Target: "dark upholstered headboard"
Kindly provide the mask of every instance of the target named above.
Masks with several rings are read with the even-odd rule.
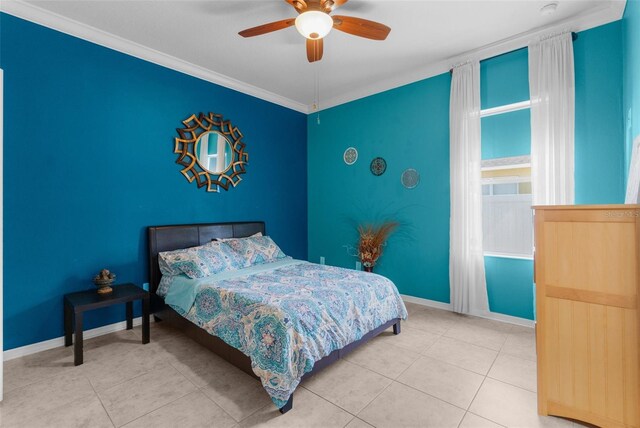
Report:
[[[158,262],[158,253],[168,251],[202,245],[214,239],[223,238],[234,238],[247,237],[259,232],[265,234],[265,222],[238,222],[236,223],[217,223],[163,226],[156,226],[148,227],[149,284],[151,293],[155,293],[161,277]]]

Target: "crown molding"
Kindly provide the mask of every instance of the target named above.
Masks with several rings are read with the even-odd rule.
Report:
[[[519,49],[527,46],[538,37],[555,32],[568,31],[579,32],[622,19],[624,13],[626,0],[614,0],[607,5],[594,10],[577,15],[554,24],[518,34],[491,44],[450,57],[445,60],[431,64],[421,69],[415,70],[380,81],[368,86],[345,92],[340,95],[321,102],[320,111],[413,83],[448,72],[453,66],[471,59],[483,60]],[[310,108],[309,112],[316,112]]]
[[[264,100],[300,112],[307,114],[316,112],[313,107],[196,65],[77,21],[65,17],[20,0],[0,0],[0,11],[135,57]],[[449,71],[453,65],[472,59],[483,60],[524,47],[541,35],[562,31],[582,31],[621,19],[624,13],[626,0],[613,0],[607,5],[562,21],[558,23],[522,33],[500,41],[446,59],[370,85],[345,92],[340,95],[321,102],[320,111],[423,80]]]
[[[5,0],[0,2],[0,11],[90,42],[191,76],[285,107],[305,114],[309,113],[309,107],[304,104],[222,74],[215,72],[148,47],[74,20],[20,0]]]

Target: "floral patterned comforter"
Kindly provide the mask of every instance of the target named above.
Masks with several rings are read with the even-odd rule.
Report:
[[[284,406],[304,375],[311,370],[316,362],[333,351],[359,339],[368,332],[394,318],[406,319],[407,311],[394,284],[386,278],[375,274],[293,260],[291,264],[249,275],[242,275],[240,270],[238,276],[201,285],[190,310],[186,313],[178,307],[174,308],[191,321],[250,357],[253,370],[260,378],[265,389],[278,408]]]

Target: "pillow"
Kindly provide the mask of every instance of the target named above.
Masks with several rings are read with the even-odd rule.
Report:
[[[226,270],[235,270],[244,267],[244,260],[228,246],[222,242],[213,241],[201,246],[164,252],[159,253],[159,266],[163,276],[175,276],[183,273],[192,278],[200,278],[210,276]]]
[[[156,293],[159,296],[164,298],[166,295],[170,287],[174,281],[178,276],[182,276],[187,277],[183,274],[177,275],[165,275],[163,274],[160,280]]]
[[[254,237],[261,237],[263,236],[262,232],[258,232],[254,234],[244,238],[214,238],[213,241],[218,241],[222,242],[227,241],[241,239],[246,239]]]
[[[224,241],[229,247],[243,258],[245,267],[272,262],[287,257],[269,236],[254,236],[246,238],[232,239]]]

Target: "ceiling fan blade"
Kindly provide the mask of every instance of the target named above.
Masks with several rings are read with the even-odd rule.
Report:
[[[284,0],[292,6],[300,13],[304,12],[306,10],[308,6],[305,0]]]
[[[310,39],[306,39],[307,58],[309,62],[313,62],[321,60],[323,55],[323,39],[318,39],[314,40]]]
[[[330,12],[341,6],[345,4],[349,0],[321,0],[321,6],[325,11]]]
[[[277,21],[247,29],[240,32],[238,34],[244,37],[251,37],[256,36],[275,31],[287,28],[294,25],[296,19],[284,19],[286,20]]]
[[[338,30],[357,36],[377,40],[385,40],[391,29],[386,25],[376,22],[354,17],[344,16],[333,16],[334,23],[333,27]]]

